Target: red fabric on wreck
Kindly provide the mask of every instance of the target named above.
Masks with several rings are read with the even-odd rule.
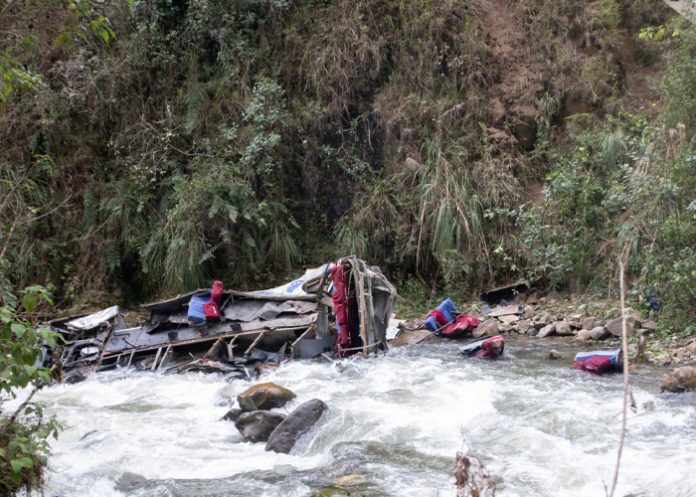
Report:
[[[211,300],[203,305],[204,313],[206,321],[220,321],[220,307],[222,302],[223,288],[223,283],[215,279],[211,293]]]
[[[474,357],[497,358],[502,354],[504,347],[504,337],[500,336],[496,336],[487,340],[482,344],[482,348],[474,354]]]
[[[434,316],[439,327],[445,326],[448,322],[444,315],[440,310],[436,309],[433,310],[428,314]]]
[[[440,332],[441,336],[449,338],[455,338],[475,328],[479,325],[479,320],[474,316],[466,314],[459,314],[452,323],[447,324]],[[436,315],[436,320],[440,321]]]
[[[596,356],[585,360],[575,360],[570,368],[585,371],[595,374],[600,375],[612,369],[612,363],[611,358],[607,357]]]
[[[215,303],[219,308],[222,303],[223,288],[223,284],[220,280],[215,280],[213,284],[211,295],[211,303]]]
[[[336,343],[336,356],[342,356],[342,349],[351,347],[351,329],[352,329],[349,310],[350,306],[349,283],[348,279],[350,274],[348,268],[342,265],[335,265],[330,271],[331,276],[334,287],[334,291],[332,296],[338,329],[338,333]]]

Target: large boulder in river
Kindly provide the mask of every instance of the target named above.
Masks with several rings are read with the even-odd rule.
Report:
[[[235,426],[246,440],[253,442],[267,441],[269,437],[279,424],[287,418],[284,414],[271,411],[256,410],[242,413],[235,421]]]
[[[222,420],[236,422],[243,412],[241,409],[237,408],[232,408],[223,416]]]
[[[475,338],[479,338],[485,336],[494,336],[499,335],[499,326],[497,321],[493,319],[487,319],[477,327],[473,330],[472,335]]]
[[[663,379],[661,387],[661,391],[678,392],[683,392],[689,390],[696,390],[696,367],[688,366],[678,368],[671,373],[666,374]]]
[[[252,386],[240,394],[237,398],[239,405],[243,411],[264,410],[281,407],[297,396],[292,391],[288,389],[273,383],[263,383]]]
[[[313,399],[302,404],[289,414],[285,420],[279,424],[269,437],[265,450],[281,453],[289,453],[301,436],[309,430],[319,419],[327,407],[325,403],[318,399]]]

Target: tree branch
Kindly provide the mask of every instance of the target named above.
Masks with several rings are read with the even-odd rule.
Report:
[[[627,414],[630,394],[629,387],[629,366],[627,328],[627,321],[625,299],[626,294],[625,283],[625,265],[628,259],[630,247],[627,245],[622,252],[621,260],[619,261],[620,277],[620,298],[622,322],[622,342],[623,364],[623,405],[621,429],[615,469],[611,489],[607,497],[613,497],[617,486],[622,454],[625,440],[627,419]]]

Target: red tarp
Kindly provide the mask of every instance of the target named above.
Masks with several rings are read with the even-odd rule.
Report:
[[[332,297],[336,319],[338,335],[337,334],[335,355],[339,357],[343,356],[342,349],[351,348],[352,343],[351,338],[351,332],[353,325],[351,318],[350,307],[353,301],[349,293],[350,286],[349,282],[350,274],[350,270],[346,267],[340,264],[334,266],[330,271],[334,287],[334,291]]]

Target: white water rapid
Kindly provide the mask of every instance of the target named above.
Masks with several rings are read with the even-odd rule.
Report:
[[[573,351],[560,349],[567,359],[548,362],[545,341],[508,343],[505,359],[497,361],[465,359],[458,355],[458,343],[444,342],[398,349],[376,358],[290,363],[256,381],[271,381],[292,389],[298,396],[286,410],[314,397],[324,400],[330,409],[290,455],[264,452],[264,444],[244,443],[232,423],[220,419],[230,407],[220,399],[223,387],[237,394],[254,383],[205,374],[167,375],[121,370],[95,375],[80,384],[54,386],[41,391],[40,400],[65,428],[53,446],[46,496],[71,497],[306,497],[328,489],[337,480],[349,474],[351,495],[410,497],[454,497],[453,458],[467,441],[497,481],[497,497],[603,497],[613,475],[622,409],[622,380],[620,375],[597,377],[567,368]],[[631,376],[638,413],[629,413],[627,437],[617,496],[666,497],[696,497],[696,395],[659,394],[659,373],[640,369]]]

